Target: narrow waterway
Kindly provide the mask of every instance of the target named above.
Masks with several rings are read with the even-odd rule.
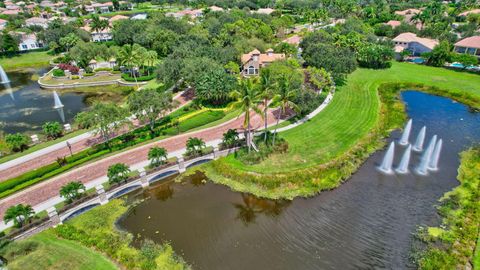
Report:
[[[22,71],[6,72],[10,80],[10,85],[0,84],[0,130],[6,133],[10,133],[23,132],[32,133],[40,131],[43,124],[49,121],[55,121],[62,122],[59,113],[53,108],[54,102],[52,90],[41,89],[37,82],[38,77],[42,75],[49,70],[46,68],[28,69]],[[64,93],[58,91],[62,102],[64,106],[65,122],[70,123],[75,115],[87,107],[85,101],[86,93]]]
[[[385,151],[380,151],[371,156],[361,168],[344,184],[338,188],[307,199],[299,198],[292,201],[275,201],[260,199],[250,195],[230,191],[227,187],[206,182],[200,173],[191,177],[187,183],[175,183],[170,179],[164,180],[147,190],[129,194],[128,200],[146,199],[119,222],[119,226],[134,234],[138,242],[145,237],[152,239],[157,242],[169,241],[177,252],[196,269],[407,269],[412,267],[409,257],[411,253],[412,237],[418,225],[437,225],[439,221],[434,206],[443,194],[458,184],[456,178],[460,152],[475,142],[480,142],[480,114],[470,112],[466,106],[444,98],[407,90],[402,96],[407,105],[408,114],[414,120],[410,142],[414,141],[417,134],[423,125],[427,126],[426,145],[435,133],[443,140],[443,148],[440,159],[438,172],[431,173],[427,176],[419,176],[412,172],[419,162],[419,154],[413,153],[409,175],[383,175],[376,170],[382,159]],[[396,145],[394,167],[398,164],[405,148]],[[398,141],[400,134],[394,131],[390,139]]]

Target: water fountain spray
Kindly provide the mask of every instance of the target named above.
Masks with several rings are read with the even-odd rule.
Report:
[[[394,154],[395,143],[392,141],[384,157],[380,167],[379,166],[379,170],[385,173],[390,174],[393,172],[392,169],[393,160]]]
[[[53,91],[54,102],[54,106],[53,108],[57,110],[59,114],[62,121],[63,122],[65,122],[64,110],[63,109],[64,106],[61,101],[56,91]]]
[[[402,145],[406,145],[410,142],[408,142],[411,130],[412,124],[412,119],[410,119],[407,123],[405,127],[401,138],[399,144]]]
[[[431,140],[427,148],[422,156],[419,167],[417,169],[417,173],[421,175],[426,175],[427,173],[429,163],[432,156],[433,150],[434,150],[437,138],[437,135],[434,135]]]
[[[400,163],[397,169],[395,170],[397,173],[404,174],[408,173],[408,168],[410,160],[412,146],[413,145],[409,144],[405,151],[403,155]]]
[[[434,148],[430,161],[428,165],[428,169],[434,171],[438,170],[438,163],[443,142],[442,139],[439,139]]]
[[[417,137],[414,145],[413,148],[414,151],[418,151],[419,152],[423,150],[423,146],[426,132],[426,126],[423,126],[419,133]]]

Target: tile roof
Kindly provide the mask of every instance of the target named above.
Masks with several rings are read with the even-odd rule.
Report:
[[[285,54],[278,54],[274,53],[262,54],[256,49],[255,49],[249,53],[245,54],[243,54],[241,58],[242,64],[249,62],[253,55],[257,55],[259,56],[258,61],[260,65],[278,60],[286,59],[285,58]],[[270,51],[273,52],[273,51],[274,50]]]
[[[455,42],[455,46],[465,47],[470,48],[475,48],[480,49],[480,36],[473,36],[461,40],[456,43]]]
[[[430,49],[432,49],[439,43],[437,40],[426,38],[419,37],[415,34],[410,32],[406,32],[399,35],[393,39],[393,41],[398,42],[404,42],[408,43],[413,42],[417,42],[421,44]]]

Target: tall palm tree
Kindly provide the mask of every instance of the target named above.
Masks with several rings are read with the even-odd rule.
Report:
[[[152,50],[150,50],[146,52],[144,56],[144,65],[148,67],[152,67],[156,62],[158,58],[157,52]],[[147,68],[148,75],[150,75],[150,70]]]
[[[145,49],[141,46],[137,44],[129,45],[131,44],[125,44],[121,49],[118,54],[119,61],[121,65],[124,65],[130,68],[130,72],[131,74],[134,78],[138,89],[138,83],[135,72],[134,73],[134,68],[139,66],[142,62],[143,52]]]
[[[264,131],[265,129],[264,138],[265,143],[267,139],[267,122],[268,104],[269,100],[273,98],[275,86],[272,80],[271,70],[267,68],[268,69],[262,69],[261,73],[260,74],[260,81],[259,85],[260,89],[260,96],[263,100],[263,104],[264,108],[263,107],[264,119]]]
[[[98,15],[92,15],[91,21],[89,25],[93,33],[94,32],[99,32],[109,27],[109,23],[107,20],[101,19],[100,18]]]
[[[275,145],[275,139],[277,132],[278,125],[281,117],[283,117],[285,113],[288,108],[292,109],[298,112],[299,108],[297,104],[294,103],[294,99],[296,96],[296,90],[298,89],[293,89],[293,85],[291,83],[291,78],[285,75],[284,74],[279,81],[277,89],[277,93],[274,97],[272,101],[274,106],[278,106],[280,110],[280,114],[277,119],[277,122],[273,136],[272,144]]]
[[[6,223],[10,221],[13,221],[15,226],[18,227],[22,227],[24,224],[29,222],[34,213],[34,212],[33,208],[29,205],[17,204],[19,205],[12,206],[7,209],[4,215],[4,222]]]
[[[231,94],[233,98],[237,99],[233,106],[240,108],[242,114],[244,112],[244,121],[243,125],[245,130],[245,138],[249,152],[251,149],[251,141],[252,143],[250,124],[252,111],[258,114],[263,117],[261,109],[259,107],[261,100],[258,89],[255,84],[253,78],[248,78],[240,81],[238,88],[234,90]]]

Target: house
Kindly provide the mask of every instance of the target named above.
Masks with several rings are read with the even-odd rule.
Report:
[[[103,3],[93,3],[90,5],[86,5],[85,8],[86,11],[91,14],[96,13],[107,13],[113,10],[113,3],[111,2],[107,2]]]
[[[466,17],[471,14],[480,14],[480,9],[473,9],[475,10],[471,10],[463,12],[458,15],[460,17]]]
[[[389,25],[390,26],[394,29],[399,26],[401,25],[401,21],[393,20],[391,20],[386,23],[385,24],[385,25]]]
[[[423,28],[423,24],[420,22],[415,22],[415,20],[413,19],[415,15],[419,14],[423,11],[420,9],[405,9],[407,10],[400,11],[396,11],[395,14],[404,17],[404,19],[403,21],[411,25],[415,25],[416,28],[420,30]]]
[[[213,12],[223,12],[224,10],[223,8],[216,6],[210,6],[209,9]]]
[[[2,13],[0,14],[5,15],[18,15],[20,12],[20,10],[7,10],[9,9],[2,11]]]
[[[80,28],[90,33],[91,35],[91,40],[95,42],[98,42],[109,41],[113,39],[113,35],[111,31],[111,28],[106,28],[99,31],[98,30],[92,31],[92,30],[89,25]]]
[[[27,27],[32,26],[39,26],[45,29],[48,27],[48,20],[44,18],[38,17],[33,17],[25,20],[26,24]]]
[[[147,18],[147,14],[143,13],[142,14],[138,14],[133,16],[134,17],[129,18],[132,20],[145,20]]]
[[[285,60],[285,54],[278,54],[274,53],[273,49],[268,49],[265,54],[260,53],[260,50],[255,49],[247,54],[243,54],[241,58],[242,66],[242,74],[245,76],[258,75],[261,68],[262,68],[275,61],[280,60]]]
[[[17,32],[12,34],[19,36],[19,51],[24,51],[37,49],[45,47],[44,46],[42,42],[38,40],[35,34],[28,34],[21,32]]]
[[[0,30],[2,30],[7,26],[8,22],[7,20],[1,19],[0,20]]]
[[[480,36],[473,36],[461,40],[454,44],[454,51],[458,53],[464,53],[474,55],[480,58]]]
[[[395,52],[399,53],[405,50],[409,51],[414,55],[420,55],[420,54],[432,51],[435,46],[439,44],[438,40],[426,38],[419,37],[415,34],[410,32],[406,32],[399,35],[393,39],[395,46]]]
[[[116,15],[114,16],[109,19],[109,23],[111,24],[116,21],[120,20],[124,20],[129,19],[129,17],[121,15]]]
[[[261,8],[253,12],[260,14],[264,14],[269,15],[275,11],[274,9],[268,8]]]
[[[188,16],[193,19],[203,16],[203,10],[199,9],[193,10],[186,9],[178,12],[170,12],[166,13],[166,16],[170,16],[175,18],[178,19],[185,17],[183,16]]]

